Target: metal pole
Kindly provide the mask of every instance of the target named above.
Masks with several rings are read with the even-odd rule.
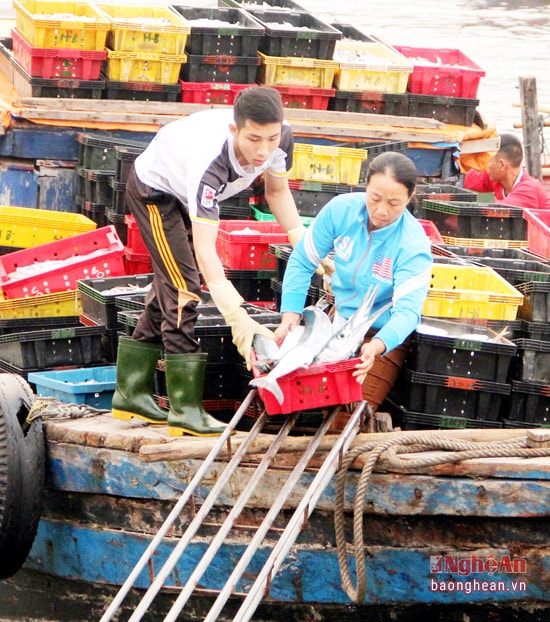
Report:
[[[101,618],[99,622],[109,622],[115,614],[139,576],[155,552],[164,537],[185,506],[200,483],[221,449],[227,441],[245,412],[256,397],[256,392],[251,390],[212,449],[199,468],[174,507],[130,574]]]
[[[318,500],[333,476],[342,453],[346,452],[359,430],[361,414],[367,402],[362,401],[356,408],[332,449],[329,453],[299,505],[296,509],[289,523],[259,574],[249,593],[242,604],[232,622],[246,622],[250,620],[263,596],[270,581],[280,567],[302,528],[304,523],[311,514],[316,505]]]

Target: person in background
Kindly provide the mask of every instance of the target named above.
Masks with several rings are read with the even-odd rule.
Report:
[[[366,191],[339,195],[330,200],[319,213],[291,254],[283,278],[281,305],[282,319],[274,335],[280,344],[289,332],[299,325],[311,276],[321,259],[333,250],[335,271],[332,275],[331,285],[334,303],[333,331],[337,331],[359,306],[371,284],[380,286],[372,310],[373,314],[391,300],[392,306],[376,322],[368,333],[360,352],[360,361],[353,373],[357,381],[363,384],[363,396],[375,412],[393,385],[408,352],[407,339],[419,324],[431,277],[432,257],[430,241],[419,222],[406,208],[415,191],[417,172],[413,162],[404,155],[396,152],[385,152],[374,158],[369,166],[366,179]]]
[[[273,333],[252,319],[241,304],[245,301],[227,278],[216,248],[219,219],[218,203],[245,189],[260,175],[265,176],[265,196],[272,212],[294,245],[305,231],[288,184],[287,172],[292,168],[293,140],[291,128],[284,120],[284,110],[280,94],[271,87],[253,86],[240,91],[232,109],[210,109],[196,113],[162,127],[144,152],[137,157],[126,185],[127,208],[137,221],[140,233],[151,256],[154,276],[146,304],[131,338],[121,337],[117,355],[117,382],[112,403],[112,416],[121,419],[139,418],[152,423],[167,423],[171,435],[189,434],[201,436],[220,435],[226,426],[203,409],[202,399],[207,353],[202,353],[194,332],[201,289],[199,271],[217,307],[232,330],[233,343],[249,365],[252,340],[257,332],[273,338]],[[155,371],[162,349],[164,349],[166,386],[170,404],[169,412],[158,406],[153,396]]]
[[[493,192],[495,196],[495,202],[499,204],[536,209],[550,209],[550,196],[545,191],[540,181],[528,174],[522,166],[524,156],[521,141],[514,134],[501,134],[499,150],[488,160],[487,170],[481,171],[471,169],[465,173],[464,182],[464,187],[479,192]]]

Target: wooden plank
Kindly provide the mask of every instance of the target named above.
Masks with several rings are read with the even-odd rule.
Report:
[[[497,151],[500,144],[500,140],[499,136],[494,138],[478,139],[463,141],[460,148],[461,155],[462,154],[479,153]]]

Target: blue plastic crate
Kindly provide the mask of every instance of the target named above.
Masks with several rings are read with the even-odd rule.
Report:
[[[85,404],[94,408],[103,409],[110,409],[113,395],[116,385],[116,365],[108,366],[94,367],[55,371],[35,372],[28,373],[28,382],[36,385],[36,395],[41,396],[53,397],[65,403]]]

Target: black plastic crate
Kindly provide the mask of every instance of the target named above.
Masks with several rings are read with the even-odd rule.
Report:
[[[519,207],[506,206],[490,203],[471,203],[456,201],[439,201],[431,200],[423,200],[423,208],[427,218],[435,223],[442,236],[458,238],[483,239],[527,240],[527,223],[523,216],[523,209]]]
[[[100,327],[64,327],[45,331],[31,331],[11,334],[0,336],[0,359],[6,363],[24,369],[49,369],[53,367],[89,365],[101,362],[101,335],[104,330]]]
[[[474,259],[477,264],[489,267],[494,270],[514,286],[521,283],[533,281],[541,281],[545,282],[550,281],[550,265],[539,262],[535,260],[511,259],[502,259],[487,257],[479,257]]]
[[[504,396],[510,395],[511,386],[507,383],[499,383],[462,377],[416,372],[409,369],[403,369],[389,397],[401,406],[410,411],[455,417],[462,417],[492,421],[498,420]]]
[[[406,362],[407,368],[418,372],[462,377],[500,383],[507,382],[511,361],[516,354],[517,348],[516,344],[503,337],[495,336],[493,331],[482,326],[423,317],[421,324],[413,334],[411,342],[411,353]]]
[[[46,330],[64,327],[74,327],[80,325],[78,316],[47,316],[45,317],[40,317],[8,319],[0,319],[0,335],[4,335],[23,332],[41,330]]]
[[[66,78],[59,78],[49,79],[37,77],[33,77],[25,71],[21,65],[14,59],[12,59],[12,65],[14,70],[13,77],[13,85],[21,97],[71,98],[100,99],[105,85],[105,80],[85,80]]]
[[[539,383],[550,384],[550,342],[524,338],[521,338],[514,341],[517,347],[517,354],[514,359],[511,369],[511,378],[522,381]]]
[[[492,248],[481,246],[475,246],[443,245],[437,247],[445,254],[451,254],[459,256],[463,256],[476,262],[483,261],[484,258],[505,259],[528,261],[536,260],[540,263],[546,263],[541,259],[536,259],[535,256],[524,249],[518,248]]]
[[[189,82],[214,82],[247,84],[251,84],[255,83],[258,69],[262,59],[258,56],[247,57],[243,56],[219,55],[193,55],[189,54],[187,58],[187,62],[182,64],[181,72],[180,76],[182,80]]]
[[[502,428],[502,421],[489,421],[466,417],[442,415],[414,412],[398,406],[389,400],[385,400],[384,406],[391,414],[394,426],[406,431],[434,429],[497,428]]]
[[[145,149],[145,145],[141,146],[121,146],[117,145],[114,147],[115,169],[115,180],[123,184],[126,184],[130,171],[135,160]]]
[[[334,27],[311,14],[301,11],[292,11],[284,12],[251,8],[245,10],[266,30],[257,50],[270,57],[303,57],[321,60],[332,60],[334,53],[336,41],[342,38],[342,33]]]
[[[84,196],[87,201],[98,204],[105,205],[112,203],[112,189],[110,181],[115,176],[115,170],[100,170],[88,169],[78,165],[77,172],[81,181],[80,187],[84,190],[79,193]]]
[[[179,84],[164,84],[148,82],[131,82],[111,80],[105,80],[105,86],[102,98],[112,100],[149,101],[172,102],[177,102],[181,100],[181,89]]]
[[[423,202],[425,200],[452,201],[467,202],[477,202],[477,192],[454,185],[436,184],[429,184],[421,182],[417,184],[415,194],[407,208],[419,218],[426,218]]]
[[[550,386],[546,384],[513,380],[511,384],[512,388],[510,397],[502,411],[502,419],[514,422],[519,422],[528,424],[532,427],[543,426],[550,426]]]
[[[248,188],[224,200],[219,203],[219,211],[221,219],[236,220],[240,219],[247,220],[250,215],[250,202],[252,195],[252,190]]]
[[[282,284],[288,261],[293,249],[291,244],[269,244],[269,251],[276,257],[276,273],[275,278]],[[314,273],[311,279],[310,287],[314,290],[322,288],[323,284],[323,277],[315,273]]]
[[[314,217],[331,199],[338,195],[358,191],[364,191],[364,187],[360,186],[354,186],[343,184],[333,184],[317,182],[312,182],[296,180],[289,180],[289,186],[297,207],[298,213],[302,216]]]
[[[103,204],[92,203],[92,202],[77,196],[75,200],[79,208],[80,213],[92,220],[100,227],[106,226],[110,224],[108,221],[106,211],[107,207]]]
[[[197,55],[226,55],[250,57],[257,53],[259,44],[264,34],[264,28],[246,12],[234,7],[202,8],[186,6],[172,5],[173,9],[181,15],[190,23],[191,31],[187,38],[185,48],[186,54]],[[207,23],[212,20],[212,24]]]
[[[286,12],[289,11],[305,11],[307,10],[293,0],[222,0],[224,5],[246,9],[251,8],[268,8],[271,10],[278,10]]]
[[[125,202],[126,186],[126,182],[120,182],[114,177],[110,179],[110,183],[112,190],[112,198],[110,207],[113,213],[122,216],[126,215],[127,211]]]
[[[359,141],[336,142],[333,146],[345,148],[362,149],[367,151],[367,158],[362,162],[359,180],[360,185],[365,183],[368,169],[373,158],[382,153],[390,151],[406,154],[409,144],[407,141],[398,141],[390,139],[386,140],[374,139],[376,140],[362,139]]]
[[[138,289],[143,289],[150,285],[153,278],[153,274],[145,274],[141,275],[130,275],[118,277],[79,280],[77,284],[80,294],[83,313],[91,320],[110,329],[116,329],[120,328],[117,316],[117,303],[120,299],[135,296]]]
[[[280,310],[282,294],[282,282],[276,278],[271,279],[271,287],[274,293],[275,307],[278,310]],[[320,289],[311,285],[308,289],[304,306],[305,307],[316,304],[320,298],[321,294]]]
[[[130,147],[144,150],[148,143],[141,141],[112,137],[100,136],[88,133],[77,133],[77,140],[79,147],[79,151],[78,162],[80,166],[88,169],[110,171],[117,171],[117,165],[116,148],[121,147]]]
[[[408,112],[406,116],[415,117],[430,118],[435,119],[444,123],[460,125],[469,127],[473,124],[477,106],[479,105],[479,99],[472,99],[452,97],[408,94]]]
[[[334,96],[329,99],[328,110],[347,112],[400,116],[407,116],[408,110],[408,96],[406,93],[402,94],[390,94],[373,92],[347,91],[336,89]]]
[[[546,322],[533,322],[526,320],[520,320],[521,324],[520,328],[517,334],[518,338],[523,338],[532,339],[540,341],[550,341],[550,323]]]
[[[519,283],[515,286],[518,291],[522,293],[524,297],[522,303],[518,309],[518,318],[534,322],[550,322],[550,282],[532,281]]]
[[[271,280],[276,272],[272,271],[238,270],[233,270],[225,269],[226,278],[230,280],[242,297],[248,302],[274,302],[275,298],[271,286]]]

